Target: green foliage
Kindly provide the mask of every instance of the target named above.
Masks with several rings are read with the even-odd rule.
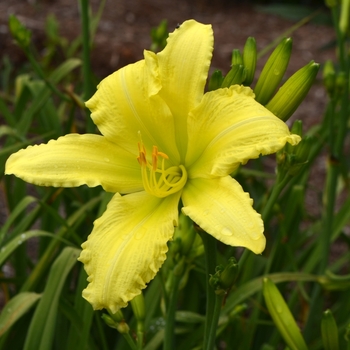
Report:
[[[0,316],[0,349],[70,349],[78,350],[171,349],[213,349],[214,343],[218,349],[273,349],[286,347],[312,350],[349,348],[350,239],[346,229],[350,221],[349,164],[346,146],[349,142],[349,85],[348,24],[343,11],[348,11],[348,3],[331,7],[337,38],[338,62],[328,62],[323,69],[323,81],[330,100],[324,114],[311,130],[302,130],[302,122],[296,122],[292,129],[304,139],[296,148],[288,145],[276,155],[276,173],[266,170],[263,157],[239,169],[235,176],[254,199],[254,205],[264,219],[267,247],[261,256],[217,243],[185,217],[181,216],[165,262],[160,272],[143,293],[132,301],[128,307],[114,315],[105,311],[94,311],[81,295],[86,285],[86,273],[76,260],[81,245],[91,231],[93,222],[105,209],[111,195],[96,189],[79,188],[63,189],[29,186],[13,176],[3,176],[5,162],[10,154],[30,144],[41,143],[71,132],[95,132],[83,103],[90,91],[94,78],[88,65],[92,39],[104,4],[93,18],[88,17],[87,1],[81,0],[85,26],[81,36],[71,43],[59,36],[59,25],[55,17],[48,17],[46,25],[46,53],[40,61],[30,39],[30,32],[13,16],[10,20],[11,33],[25,52],[29,63],[18,73],[4,57],[0,85],[0,143],[0,189],[5,201],[6,220],[0,228],[1,293],[4,303]],[[289,59],[291,42],[286,38],[272,55],[254,89],[258,97],[269,108],[287,119],[304,98],[319,68],[313,62],[300,69],[275,94],[288,64],[278,54],[281,50]],[[249,85],[253,82],[258,55],[254,38],[248,38],[242,56],[238,50],[233,51],[232,68],[224,78],[220,71],[213,72],[208,89],[213,90],[237,83]],[[154,51],[164,48],[167,36],[167,24],[164,20],[152,33]],[[323,195],[315,205],[319,208],[318,213],[310,214],[306,200],[308,191],[318,185]],[[315,180],[312,170],[322,155],[327,154],[328,162],[325,178]],[[287,87],[295,98],[284,100]],[[60,51],[60,60],[53,54]]]

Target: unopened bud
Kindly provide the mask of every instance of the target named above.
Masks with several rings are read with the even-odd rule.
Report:
[[[25,49],[29,46],[31,39],[31,33],[18,19],[15,15],[10,15],[9,20],[9,28],[11,33],[13,37],[16,41],[19,46],[23,49]]]
[[[327,93],[332,97],[335,91],[335,84],[336,76],[334,66],[332,61],[331,60],[327,60],[324,65],[323,68],[323,82],[327,91]]]
[[[162,20],[158,27],[154,28],[151,29],[151,37],[152,41],[151,48],[152,51],[162,50],[166,45],[168,36],[168,33],[167,20]]]
[[[267,104],[276,90],[279,84],[283,77],[288,65],[291,54],[292,48],[292,38],[284,38],[281,42],[275,49],[270,56],[265,65],[260,75],[254,90],[256,96],[256,100],[263,105]]]
[[[330,8],[337,6],[338,2],[338,0],[325,0],[325,5]]]
[[[278,289],[275,285],[271,280],[267,278],[263,278],[263,294],[267,308],[275,324],[281,335],[284,339],[289,348],[294,349],[303,350],[307,350],[306,344],[298,326],[296,323],[294,318]]]
[[[257,56],[257,50],[255,38],[251,37],[248,37],[243,50],[243,64],[245,68],[246,72],[246,77],[244,81],[243,82],[244,85],[249,86],[253,81],[255,73],[256,68]]]
[[[326,350],[337,350],[339,349],[338,328],[331,311],[330,310],[326,310],[323,314],[322,318],[321,327],[321,331],[323,343],[323,348]]]
[[[342,0],[341,3],[340,17],[339,24],[339,29],[341,34],[345,37],[347,33],[347,31],[349,27],[350,7],[350,0]]]
[[[105,323],[110,327],[118,330],[118,332],[122,334],[128,334],[130,329],[127,323],[123,320],[119,321],[116,321],[112,316],[107,314],[104,314],[101,316]]]
[[[245,80],[245,70],[243,65],[233,65],[231,69],[227,74],[224,79],[221,86],[222,88],[226,87],[230,87],[231,85],[240,84]]]
[[[342,71],[338,73],[335,80],[335,92],[336,96],[338,96],[342,95],[348,81],[346,73],[343,71]]]
[[[224,294],[231,289],[235,282],[237,278],[239,269],[237,262],[235,258],[231,257],[228,261],[227,265],[224,267],[221,265],[217,266],[215,274],[211,276],[209,282],[211,286],[215,289],[215,294]]]
[[[208,90],[211,91],[216,90],[216,89],[220,88],[223,82],[224,78],[221,71],[219,70],[215,70],[217,71],[214,71],[209,80],[208,86]]]
[[[271,112],[284,121],[286,121],[294,112],[305,98],[315,79],[319,68],[319,64],[316,64],[313,60],[311,62],[299,70],[290,77],[283,85],[276,94],[266,106]]]
[[[232,52],[231,64],[232,66],[237,65],[243,65],[243,59],[239,49],[234,49]]]

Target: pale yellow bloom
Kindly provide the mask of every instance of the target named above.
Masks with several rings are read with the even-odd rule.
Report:
[[[138,294],[155,275],[166,258],[167,242],[171,240],[178,217],[178,206],[181,198],[183,212],[211,235],[228,245],[245,247],[260,254],[266,246],[261,217],[252,207],[252,200],[229,174],[250,159],[278,151],[288,142],[294,145],[300,141],[299,136],[291,134],[284,123],[255,101],[252,91],[248,87],[234,86],[203,94],[213,50],[213,33],[210,25],[203,25],[189,19],[170,35],[166,48],[157,54],[145,50],[143,60],[123,68],[101,81],[96,93],[86,104],[92,112],[92,118],[102,135],[67,135],[44,145],[29,147],[12,155],[6,165],[6,172],[38,185],[71,187],[86,184],[91,187],[100,185],[107,191],[115,193],[105,213],[95,221],[93,230],[85,243],[79,260],[84,263],[89,283],[82,295],[97,309],[107,308],[115,312]]]

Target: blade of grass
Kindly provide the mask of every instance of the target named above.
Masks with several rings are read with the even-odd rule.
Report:
[[[66,247],[52,265],[46,286],[41,299],[37,307],[31,322],[26,339],[24,350],[30,350],[34,349],[39,350],[44,350],[51,349],[55,331],[56,318],[59,300],[63,286],[70,271],[75,264],[77,260],[76,260],[81,250],[69,247]]]
[[[0,337],[11,328],[14,323],[24,314],[41,298],[41,294],[30,292],[23,292],[25,293],[20,293],[14,296],[4,307],[0,315]]]

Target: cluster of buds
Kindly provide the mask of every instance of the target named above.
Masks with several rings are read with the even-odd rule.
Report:
[[[349,83],[346,77],[346,73],[343,71],[336,72],[332,61],[328,59],[325,63],[323,67],[323,82],[327,92],[330,98],[335,100],[340,97],[343,93],[347,83]]]
[[[292,38],[284,38],[271,54],[263,68],[254,88],[255,97],[257,101],[263,105],[278,117],[285,121],[291,116],[301,103],[306,96],[316,77],[320,65],[312,61],[293,74],[279,89],[275,95],[275,93],[282,80],[288,66],[292,49]],[[256,68],[257,56],[257,51],[255,39],[249,36],[244,47],[242,56],[239,50],[233,50],[231,69],[224,78],[221,71],[215,71],[209,80],[208,89],[213,90],[220,88],[228,87],[235,84],[242,84],[249,87],[253,82]]]
[[[294,176],[298,174],[301,170],[308,162],[309,155],[313,138],[312,136],[305,136],[297,146],[291,146],[290,144],[286,144],[284,148],[277,152],[277,164],[278,172],[285,175],[288,174]],[[299,119],[293,123],[291,130],[292,134],[296,134],[302,137],[302,123]]]
[[[216,295],[226,295],[234,284],[238,276],[239,268],[238,264],[235,258],[231,257],[228,261],[227,266],[220,265],[216,267],[215,274],[210,276],[209,283],[214,288]]]

